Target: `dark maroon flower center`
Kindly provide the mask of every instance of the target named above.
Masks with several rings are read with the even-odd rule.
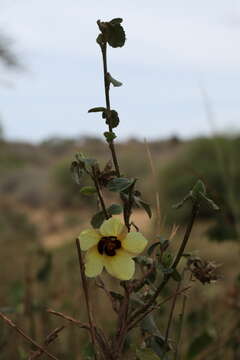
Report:
[[[113,256],[116,255],[116,250],[121,248],[121,242],[114,236],[105,236],[107,237],[102,237],[98,244],[98,251],[101,255],[105,254],[109,256]]]

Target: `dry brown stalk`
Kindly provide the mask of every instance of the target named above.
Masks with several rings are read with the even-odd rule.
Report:
[[[77,250],[79,262],[80,272],[81,277],[82,281],[82,286],[84,291],[85,299],[87,310],[88,317],[90,328],[90,333],[95,355],[95,360],[99,359],[98,358],[97,352],[96,341],[95,327],[93,323],[93,318],[91,309],[90,304],[88,289],[88,287],[85,272],[84,263],[83,261],[81,252],[79,239],[77,237],[76,242]]]
[[[112,305],[113,310],[118,314],[119,312],[119,305],[118,307],[116,301],[113,297],[110,292],[106,287],[103,281],[100,277],[99,275],[98,277],[98,281],[96,281],[96,285],[105,292],[106,295],[109,299]]]
[[[90,329],[89,325],[81,322],[74,318],[57,311],[56,311],[52,309],[47,309],[47,312],[51,314],[55,315],[62,318],[67,321],[72,323],[83,329],[90,330]]]
[[[59,333],[65,328],[65,326],[61,326],[52,331],[46,338],[44,342],[44,345],[47,346],[51,343],[57,338]],[[40,349],[38,349],[38,350],[34,352],[30,355],[28,360],[33,360],[39,358],[43,353],[44,352]]]
[[[56,360],[58,360],[58,358],[53,355],[46,350],[43,346],[39,345],[36,341],[32,339],[19,327],[10,319],[7,316],[0,312],[0,318],[6,323],[13,329],[17,332],[30,343],[40,350],[50,358]]]

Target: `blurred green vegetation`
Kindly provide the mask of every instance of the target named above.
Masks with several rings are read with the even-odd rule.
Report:
[[[220,210],[213,219],[211,209],[204,203],[200,215],[203,220],[214,219],[215,223],[208,231],[210,238],[219,241],[238,239],[239,235],[240,215],[240,189],[238,185],[240,178],[239,153],[240,151],[240,136],[218,137],[213,138],[201,138],[189,142],[184,152],[178,155],[164,170],[162,174],[162,186],[164,190],[164,195],[163,200],[164,204],[176,204],[192,187],[197,179],[201,179],[205,184],[207,191],[219,206]],[[188,206],[176,212],[169,212],[169,221],[177,221],[183,223],[187,221],[189,211]]]

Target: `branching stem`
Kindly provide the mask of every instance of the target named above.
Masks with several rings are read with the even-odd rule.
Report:
[[[175,259],[171,267],[173,271],[174,270],[176,269],[178,265],[183,254],[191,233],[197,214],[199,210],[199,203],[195,201],[193,204],[192,209],[191,215],[185,233],[183,240],[177,254]],[[171,273],[170,273],[166,275],[165,276],[163,280],[148,303],[138,310],[133,314],[129,321],[129,325],[136,319],[147,311],[155,302],[157,298],[162,290],[166,285],[167,284],[171,277]]]
[[[40,345],[34,340],[30,338],[27,334],[10,319],[5,315],[1,313],[0,314],[0,318],[6,323],[13,329],[17,332],[24,338],[32,345],[38,349],[43,353],[49,357],[49,358],[54,360],[58,360],[58,358],[53,355],[46,350],[45,348]]]

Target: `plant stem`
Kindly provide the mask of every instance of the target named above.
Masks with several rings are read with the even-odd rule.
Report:
[[[63,318],[63,319],[72,323],[83,329],[90,330],[89,325],[81,322],[76,319],[73,318],[60,312],[56,311],[52,309],[47,309],[47,312],[56,316]]]
[[[58,336],[61,331],[65,328],[65,326],[61,326],[52,331],[46,338],[44,342],[44,345],[47,346],[55,340]],[[28,360],[34,360],[40,357],[43,353],[44,352],[40,349],[38,349],[38,350],[34,352],[30,355]]]
[[[83,259],[82,258],[79,240],[77,237],[76,242],[77,250],[79,262],[81,279],[82,279],[82,286],[84,291],[85,299],[87,310],[89,323],[90,327],[90,331],[92,343],[95,355],[95,360],[98,360],[96,346],[95,331],[92,316],[90,305],[88,289],[88,287],[85,274],[84,267]]]
[[[165,337],[164,351],[165,353],[167,352],[168,342],[169,334],[173,318],[173,316],[176,304],[177,298],[181,284],[181,280],[177,285],[176,292],[174,294],[172,303],[171,307],[168,321],[167,326]]]
[[[118,320],[119,325],[118,326],[117,336],[116,339],[117,339],[116,344],[116,350],[117,354],[120,354],[122,352],[122,348],[124,344],[125,339],[127,330],[127,323],[129,306],[130,296],[129,290],[127,286],[126,285],[124,286],[125,294],[124,299],[120,308]]]
[[[173,271],[178,265],[180,261],[185,249],[191,233],[195,220],[199,210],[199,205],[198,201],[195,201],[193,204],[190,220],[187,227],[184,237],[178,252],[176,257],[173,263],[172,267]]]
[[[107,73],[108,75],[107,62],[107,43],[105,43],[100,46],[101,47],[103,62],[104,79],[105,97],[107,112],[109,113],[111,109],[110,106],[110,94],[109,96],[110,85],[109,83]],[[109,142],[109,146],[112,156],[113,161],[115,168],[117,176],[120,177],[120,171],[118,162],[115,149],[114,142],[113,140]],[[112,132],[112,129],[111,122],[108,122],[109,132]]]
[[[174,294],[172,295],[171,295],[162,301],[161,303],[154,307],[150,307],[143,315],[134,322],[129,325],[131,326],[128,326],[128,332],[130,331],[142,320],[153,311],[158,310],[167,302],[172,299],[175,294]],[[188,286],[188,287],[182,289],[176,294],[179,295],[181,294],[190,288],[192,286]]]
[[[182,308],[181,312],[179,316],[180,320],[179,320],[180,322],[177,337],[176,344],[176,348],[174,358],[174,360],[177,360],[179,357],[180,352],[181,338],[183,326],[185,312],[186,306],[187,297],[184,293],[183,297]]]
[[[93,174],[92,179],[94,183],[95,187],[97,191],[98,197],[103,211],[105,215],[106,219],[109,219],[110,217],[108,213],[107,208],[106,208],[102,193],[101,189],[99,185],[98,181],[94,167],[92,167]]]
[[[199,203],[195,201],[193,204],[190,219],[187,226],[183,240],[179,249],[176,257],[171,267],[172,270],[175,270],[178,265],[183,254],[188,241],[195,221],[199,208]],[[146,304],[141,308],[135,312],[132,316],[129,321],[129,325],[130,324],[139,316],[140,316],[146,312],[154,303],[162,290],[166,285],[170,279],[171,277],[171,273],[170,273],[164,276],[164,278],[157,289],[156,289],[155,293],[147,304]]]
[[[32,339],[19,327],[11,320],[6,316],[4,314],[0,313],[0,318],[4,321],[12,328],[28,341],[30,343],[38,349],[42,351],[41,352],[48,356],[50,358],[55,360],[59,360],[55,356],[51,354],[43,347],[37,343]]]

